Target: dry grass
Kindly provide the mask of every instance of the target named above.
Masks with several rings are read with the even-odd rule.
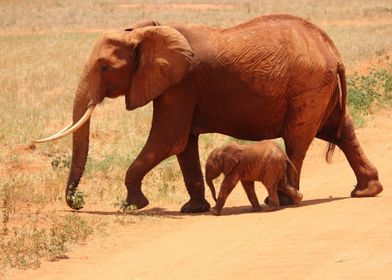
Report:
[[[264,14],[279,13],[285,13],[298,15],[317,23],[329,20],[378,20],[382,18],[390,18],[392,14],[392,6],[389,0],[378,0],[374,1],[364,0],[359,1],[353,0],[340,1],[336,0],[304,1],[279,0],[275,1],[263,0],[258,1],[244,0],[227,0],[223,1],[193,0],[178,1],[168,0],[148,0],[140,1],[114,0],[110,1],[100,0],[93,0],[79,1],[75,0],[55,1],[51,0],[31,1],[4,1],[0,2],[0,25],[1,29],[34,30],[58,30],[80,28],[80,29],[103,28],[122,28],[138,20],[149,18],[164,22],[185,22],[195,24],[206,24],[219,27],[223,27],[238,23],[250,18]],[[219,8],[210,8],[215,4]]]
[[[119,1],[75,1],[0,1],[0,146],[0,171],[1,203],[3,207],[2,229],[14,227],[22,232],[21,220],[30,232],[47,228],[49,222],[36,223],[36,219],[47,222],[48,211],[40,211],[35,215],[37,209],[50,209],[51,215],[63,221],[65,214],[56,210],[64,208],[64,191],[71,148],[70,137],[32,150],[28,145],[30,139],[45,136],[67,124],[70,119],[74,91],[85,59],[98,33],[90,30],[114,28],[123,28],[138,20],[149,18],[163,22],[183,22],[221,27],[230,26],[256,16],[272,13],[287,13],[299,15],[321,25],[334,40],[340,50],[348,68],[364,60],[385,56],[392,51],[392,25],[389,21],[392,15],[392,3],[388,1],[318,1],[311,4],[307,1],[221,1],[218,9],[206,8],[212,1]],[[127,168],[145,144],[150,127],[152,107],[148,105],[133,112],[126,112],[123,98],[108,101],[98,108],[92,122],[89,160],[80,188],[87,196],[87,208],[116,210],[114,204],[118,204],[125,197],[124,176]],[[172,157],[161,164],[145,177],[143,187],[152,204],[156,205],[162,202],[180,205],[188,199],[176,159]],[[209,134],[201,136],[200,150],[203,165],[210,149],[231,140],[227,137]],[[107,222],[115,220],[121,223],[128,223],[125,217],[108,216]],[[2,236],[2,246],[13,237],[10,231]],[[61,162],[56,168],[52,168],[51,163]],[[132,8],[120,5],[140,5]],[[175,7],[179,2],[182,6]]]

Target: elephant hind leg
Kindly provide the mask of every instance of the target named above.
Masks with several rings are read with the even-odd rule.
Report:
[[[283,136],[285,143],[286,152],[288,157],[294,166],[295,168],[288,169],[287,174],[287,183],[291,186],[298,190],[300,185],[300,177],[303,161],[305,157],[307,151],[316,133],[316,129],[313,128],[310,132],[296,133],[297,132],[289,133],[293,129],[288,130],[286,135]],[[277,193],[279,198],[280,205],[291,205],[295,204],[294,200],[282,190],[278,189]],[[264,201],[266,204],[270,205],[270,200],[267,196]]]
[[[278,191],[278,183],[275,183],[270,185],[271,184],[266,185],[266,188],[268,192],[269,203],[267,208],[265,208],[265,211],[274,211],[279,209],[280,207],[280,200],[278,196],[277,189]]]
[[[328,108],[329,103],[320,102],[319,99],[329,99],[333,93],[333,89],[330,84],[317,90],[312,90],[305,92],[291,100],[290,99],[291,107],[286,117],[287,121],[282,130],[282,138],[284,139],[287,156],[295,167],[296,171],[292,168],[288,169],[287,175],[288,183],[289,185],[299,190],[300,186],[300,177],[303,161],[307,151],[311,143],[315,137],[322,123]],[[293,203],[292,199],[286,196],[286,200],[290,201],[292,205]]]
[[[257,197],[255,191],[254,185],[254,181],[241,181],[241,182],[249,200],[252,206],[252,211],[260,211],[260,205]]]
[[[317,131],[317,127],[311,127],[308,131],[306,130],[295,132],[295,126],[290,126],[290,127],[283,136],[282,136],[285,142],[285,147],[287,155],[290,160],[295,168],[289,168],[287,171],[287,183],[295,188],[299,191],[300,181],[300,177],[303,161],[305,157],[307,151],[311,143],[315,136]],[[292,205],[295,203],[292,198],[279,188],[277,192],[279,199],[280,205]],[[270,201],[268,197],[263,201],[269,205]]]
[[[336,131],[336,118],[334,118],[334,113],[329,120],[317,135],[317,137],[326,141],[334,143],[342,150],[355,174],[357,180],[357,184],[351,194],[352,197],[372,197],[382,192],[383,188],[378,177],[378,171],[365,155],[360,145],[354,130],[353,122],[350,115],[346,114],[345,124],[342,130],[341,139],[336,139],[331,131]]]
[[[287,185],[287,180],[285,176],[280,182],[279,187],[278,189],[287,195],[293,200],[293,204],[296,205],[297,205],[302,201],[303,195],[299,191],[288,184]]]
[[[295,168],[291,168],[287,170],[287,176],[288,184],[299,190],[300,184],[300,177],[303,161],[305,157],[307,151],[317,132],[317,127],[309,127],[309,130],[301,130],[290,132],[283,136],[285,143],[286,153],[289,159],[292,163]],[[294,128],[289,130],[296,130]]]

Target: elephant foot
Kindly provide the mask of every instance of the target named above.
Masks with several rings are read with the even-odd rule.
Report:
[[[282,206],[289,205],[293,205],[294,203],[294,201],[287,195],[279,190],[278,189],[279,204]],[[264,201],[265,204],[269,205],[269,197],[267,196]],[[302,197],[301,198],[302,200]]]
[[[293,200],[294,205],[299,205],[303,198],[303,194],[299,192],[297,192]]]
[[[190,199],[188,202],[183,205],[180,211],[182,213],[198,213],[205,212],[209,211],[210,207],[210,205],[206,199],[205,201],[204,197],[202,201],[198,201]]]
[[[219,210],[215,207],[209,209],[211,213],[212,213],[216,216],[219,216],[221,212],[221,210]]]
[[[268,212],[275,211],[280,209],[280,207],[276,205],[266,205],[268,206],[263,209],[263,210]]]
[[[260,212],[262,210],[260,206],[252,206],[251,211],[252,212]]]
[[[378,180],[372,180],[365,186],[361,186],[358,184],[351,193],[351,197],[371,197],[375,196],[383,191],[383,188],[381,184]]]
[[[128,192],[128,195],[126,201],[128,205],[129,206],[133,205],[136,206],[137,209],[141,209],[147,206],[149,203],[148,199],[147,199],[141,191],[136,191],[138,192],[131,192],[133,193]]]

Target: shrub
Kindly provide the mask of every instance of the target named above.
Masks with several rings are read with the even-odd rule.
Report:
[[[347,82],[348,90],[348,106],[357,126],[362,126],[365,122],[364,117],[374,112],[375,108],[376,109],[392,106],[392,63],[385,68],[375,69],[370,69],[369,73],[365,75],[356,73],[354,75],[348,76]]]

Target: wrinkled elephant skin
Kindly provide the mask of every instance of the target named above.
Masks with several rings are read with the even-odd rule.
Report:
[[[219,133],[246,140],[260,140],[280,137],[284,139],[287,154],[299,175],[306,152],[312,140],[316,137],[336,145],[343,151],[357,178],[357,186],[351,195],[359,197],[378,195],[382,190],[377,170],[366,157],[357,140],[350,116],[346,111],[346,100],[347,92],[344,66],[337,49],[327,34],[314,25],[300,18],[287,15],[263,16],[227,29],[180,25],[165,26],[153,21],[139,22],[124,31],[105,33],[99,38],[86,62],[76,94],[73,111],[74,122],[80,119],[91,104],[96,105],[106,97],[113,98],[124,96],[127,110],[133,110],[153,101],[153,120],[149,136],[144,147],[126,173],[125,184],[128,191],[127,202],[141,208],[147,205],[148,201],[141,191],[142,178],[160,162],[172,155],[176,155],[191,199],[182,207],[181,212],[205,212],[211,207],[205,198],[205,190],[198,149],[198,135],[205,133]],[[76,190],[86,165],[89,143],[89,121],[73,134],[72,162],[66,192]],[[292,187],[299,188],[299,177],[292,173],[287,176]]]

